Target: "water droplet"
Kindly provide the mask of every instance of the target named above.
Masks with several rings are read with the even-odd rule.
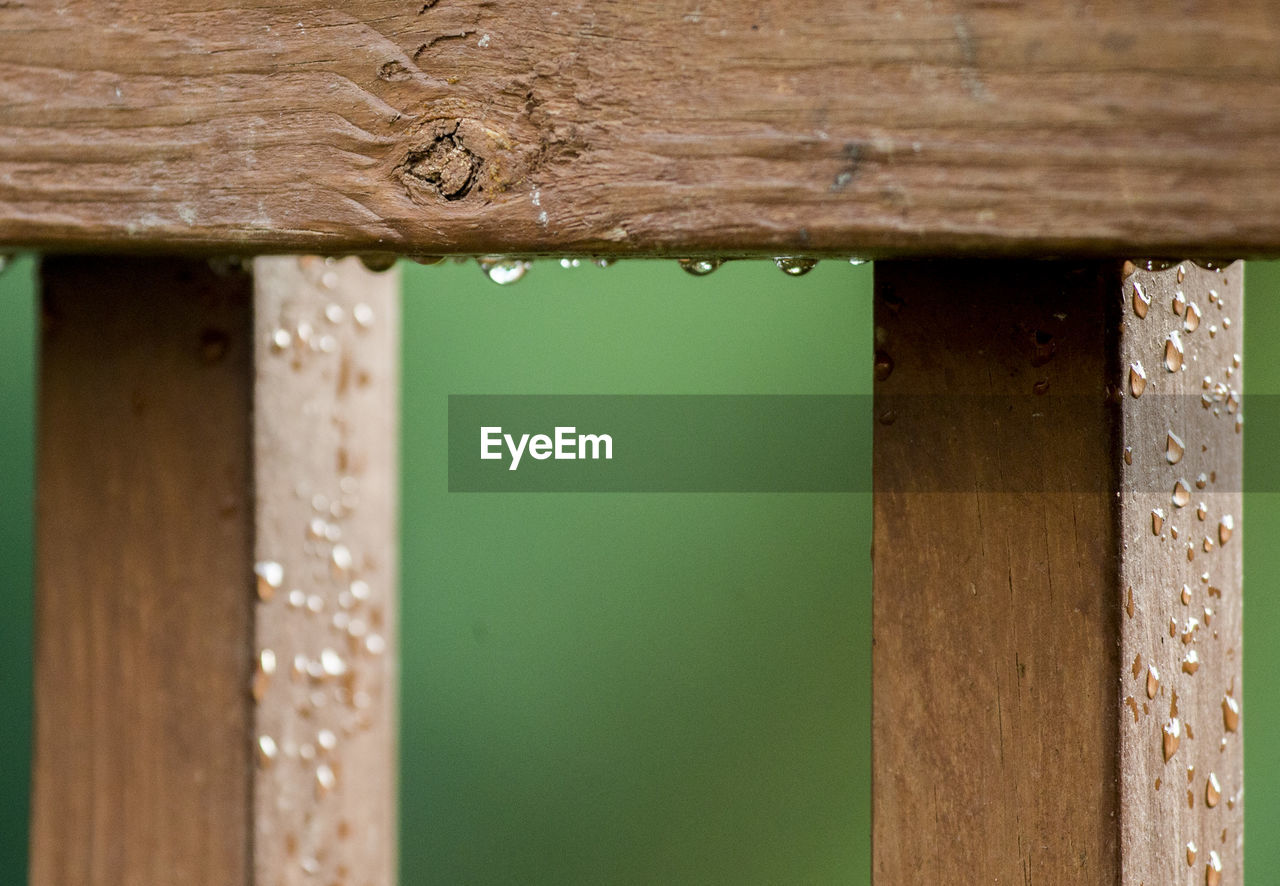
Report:
[[[1198,653],[1193,649],[1188,652],[1184,658],[1181,667],[1182,671],[1190,675],[1194,675],[1197,671],[1200,665]]]
[[[1189,605],[1191,598],[1191,590],[1188,585],[1184,584],[1181,591],[1180,598],[1183,605]]]
[[[365,601],[369,599],[370,593],[370,588],[366,581],[360,580],[355,580],[350,585],[350,591],[353,597],[358,601]]]
[[[1239,368],[1241,365],[1241,357],[1239,353],[1234,353],[1232,356],[1232,368]]]
[[[1151,514],[1152,528],[1153,535],[1160,535],[1164,525],[1165,519],[1165,513],[1163,509],[1157,508],[1152,510]]]
[[[891,409],[887,408],[878,413],[878,420],[880,424],[887,426],[892,425],[896,420],[896,412]]]
[[[1149,665],[1147,672],[1146,685],[1146,692],[1149,699],[1154,699],[1158,691],[1160,678],[1157,668],[1153,665]]]
[[[1186,845],[1186,857],[1188,866],[1194,865],[1197,854],[1197,849],[1194,842],[1188,842]]]
[[[1176,277],[1177,283],[1181,284],[1184,282],[1185,274],[1185,270],[1183,265],[1179,264],[1177,268]]]
[[[386,650],[386,641],[380,634],[372,633],[365,638],[364,645],[367,652],[372,655],[377,656],[382,655]]]
[[[264,734],[259,737],[257,745],[259,765],[263,768],[267,768],[271,766],[277,758],[279,754],[278,746],[272,737]]]
[[[1186,299],[1184,293],[1180,290],[1174,292],[1171,305],[1174,315],[1182,316],[1185,314],[1187,307]]]
[[[274,651],[268,648],[264,648],[260,653],[259,658],[259,668],[264,673],[270,675],[275,673],[277,666],[277,659]]]
[[[1185,449],[1183,441],[1175,434],[1170,429],[1167,433],[1166,450],[1166,455],[1167,461],[1171,464],[1176,464],[1182,459]]]
[[[616,259],[604,257],[593,259],[593,264],[597,267],[603,269],[610,267],[616,262]]]
[[[1135,611],[1135,605],[1132,587],[1130,585],[1127,590],[1127,597],[1126,610],[1129,618],[1133,618]]]
[[[894,362],[891,356],[885,351],[877,350],[874,356],[874,378],[879,381],[884,381],[892,374],[894,367]]]
[[[1193,302],[1187,306],[1184,323],[1184,330],[1188,333],[1192,333],[1198,329],[1201,321],[1201,309]]]
[[[371,306],[361,301],[352,308],[352,316],[357,326],[361,329],[367,329],[372,326],[374,319],[374,312]]]
[[[271,600],[275,592],[280,586],[283,580],[284,571],[282,565],[275,561],[260,561],[254,565],[257,578],[257,589],[258,597],[265,602]]]
[[[723,264],[723,260],[714,258],[685,258],[678,261],[679,267],[691,275],[698,276],[705,276],[715,271]]]
[[[1204,521],[1207,516],[1207,505],[1203,502],[1198,502],[1196,510],[1196,515],[1200,521]]]
[[[345,545],[339,544],[333,547],[331,557],[332,563],[335,569],[345,572],[351,568],[353,560],[349,549]]]
[[[855,266],[859,266],[867,263],[869,259],[854,257],[848,259],[850,265]]]
[[[1131,709],[1135,723],[1139,722],[1139,714],[1138,705],[1135,699],[1131,696],[1127,696],[1123,702]]]
[[[369,271],[376,272],[383,272],[389,270],[395,265],[397,258],[396,254],[388,253],[368,253],[359,255],[360,260]]]
[[[519,281],[526,275],[530,267],[530,262],[498,256],[484,256],[476,259],[480,268],[491,281],[499,285],[508,285]]]
[[[1208,807],[1212,808],[1217,806],[1221,798],[1221,788],[1215,773],[1210,773],[1206,783],[1205,803]]]
[[[1214,544],[1211,538],[1210,539],[1207,535],[1203,540],[1202,548],[1205,553],[1209,553],[1212,551]]]
[[[1126,465],[1132,465],[1132,451],[1131,447],[1125,447],[1123,453],[1123,457]]]
[[[1176,541],[1179,535],[1177,528],[1171,525],[1170,532],[1171,538]]]
[[[335,733],[329,729],[321,729],[317,735],[317,742],[324,751],[329,752],[335,749],[337,744],[337,739]]]
[[[1140,268],[1152,272],[1157,272],[1166,270],[1176,264],[1174,260],[1156,259],[1135,260],[1135,264]]]
[[[790,276],[802,276],[812,270],[817,265],[817,260],[805,258],[788,256],[781,256],[774,259],[776,266],[786,274]]]
[[[1171,717],[1164,725],[1162,729],[1162,746],[1164,759],[1166,763],[1171,759],[1179,748],[1181,737],[1181,721],[1176,717]]]
[[[326,648],[321,651],[319,661],[324,676],[335,677],[343,675],[347,670],[347,664],[337,652],[330,648]]]
[[[302,608],[306,603],[306,595],[302,590],[294,588],[290,590],[287,596],[288,605],[293,608]]]
[[[317,798],[322,798],[336,786],[336,776],[333,769],[326,763],[322,763],[317,766],[315,771],[316,787],[316,794]]]
[[[1225,695],[1221,704],[1222,710],[1224,727],[1226,731],[1234,733],[1238,730],[1239,724],[1240,714],[1238,702],[1231,695]]]
[[[1208,480],[1207,475],[1202,472],[1196,476],[1195,484],[1198,489],[1203,489],[1206,487]]]
[[[572,269],[580,267],[581,259],[565,257],[559,260],[560,267],[566,269]]]
[[[1147,377],[1144,369],[1140,361],[1135,361],[1130,367],[1129,378],[1131,391],[1134,397],[1140,397],[1144,391],[1147,383]]]
[[[437,255],[419,255],[411,255],[407,257],[412,261],[423,266],[433,266],[445,262],[445,256]]]
[[[1231,537],[1234,527],[1234,521],[1232,515],[1226,514],[1221,518],[1218,528],[1218,536],[1220,544],[1225,545]]]
[[[1192,259],[1193,263],[1206,270],[1216,271],[1220,272],[1233,263],[1235,259]]]
[[[1134,281],[1133,286],[1133,293],[1132,304],[1134,312],[1139,319],[1146,318],[1150,305],[1150,297],[1145,292],[1138,281]]]
[[[306,608],[311,612],[317,614],[324,610],[324,600],[318,593],[312,593],[306,597]]]
[[[1209,854],[1209,860],[1206,866],[1206,886],[1220,886],[1222,867],[1220,859],[1216,851],[1211,850]]]
[[[1164,356],[1166,370],[1170,372],[1175,372],[1182,368],[1184,355],[1183,346],[1179,334],[1175,331],[1170,333],[1166,341]]]
[[[1185,507],[1190,502],[1190,490],[1185,480],[1179,479],[1175,484],[1172,492],[1171,499],[1174,505],[1179,508]]]
[[[1033,394],[1038,395],[1043,395],[1047,393],[1050,387],[1050,381],[1046,378],[1042,378],[1033,383],[1032,390]]]

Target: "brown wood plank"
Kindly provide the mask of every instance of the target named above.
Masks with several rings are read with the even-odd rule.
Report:
[[[1280,254],[1280,12],[1266,0],[1212,0],[1170,13],[1133,3],[822,2],[818,0],[599,2],[576,0],[502,6],[483,0],[357,0],[334,7],[295,2],[207,4],[183,0],[70,1],[60,5],[8,3],[0,16],[0,243],[63,249],[84,247],[299,251],[688,253],[1037,254]]]
[[[45,260],[37,526],[36,725],[31,858],[33,884],[201,884],[345,882],[386,886],[395,877],[395,540],[397,309],[394,275],[374,276],[352,261],[276,259],[257,262],[257,273],[214,273],[203,260],[77,258]]]
[[[30,863],[32,884],[230,884],[247,882],[250,848],[247,829],[251,786],[249,676],[252,515],[249,466],[251,293],[248,277],[218,277],[202,261],[47,257],[42,268],[44,318],[39,382],[33,795]]]
[[[874,464],[873,861],[876,882],[1205,883],[1210,860],[1222,866],[1222,883],[1241,881],[1240,734],[1224,729],[1223,698],[1240,699],[1240,441],[1225,393],[1206,410],[1199,400],[1219,382],[1239,389],[1241,271],[1238,264],[1222,275],[1191,267],[1125,277],[1120,263],[885,263],[876,267],[877,409]],[[1166,762],[1162,736],[1176,689],[1181,729],[1181,746]],[[1177,330],[1187,370],[1165,371],[1164,342]],[[1174,483],[1188,471],[1192,502],[1179,508],[1170,501]],[[1175,289],[1202,312],[1198,324],[1172,310]],[[1134,315],[1132,284],[1155,296],[1143,319]],[[1127,366],[1140,358],[1148,381],[1135,399]],[[1176,465],[1165,456],[1169,429],[1186,444]],[[1235,533],[1222,546],[1216,522],[1229,513]],[[1164,538],[1152,534],[1152,507],[1165,510]],[[1155,665],[1162,681],[1148,700],[1145,668]],[[1210,773],[1222,791],[1212,808],[1205,802]],[[1190,616],[1201,622],[1184,645],[1180,634]],[[1200,668],[1181,669],[1194,648]],[[1205,521],[1194,514],[1199,499],[1207,501]],[[1199,472],[1217,477],[1195,490]],[[1178,638],[1169,637],[1169,618],[1178,620]],[[1186,843],[1198,848],[1188,864]]]
[[[255,468],[257,495],[257,562],[264,577],[256,610],[256,726],[259,766],[255,782],[255,868],[259,884],[350,883],[359,886],[390,886],[395,880],[397,767],[395,654],[398,367],[398,273],[370,274],[355,260],[280,257],[255,260],[256,301]]]

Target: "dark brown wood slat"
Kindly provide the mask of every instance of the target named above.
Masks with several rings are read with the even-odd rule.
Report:
[[[7,4],[0,20],[0,242],[47,248],[468,252],[928,254],[1279,254],[1280,229],[1280,11],[1264,0],[1205,3],[1170,14],[1126,4],[766,2],[493,4],[482,0],[361,0],[336,8],[294,2],[218,5],[134,0],[108,5],[75,0],[55,10],[42,4]]]
[[[876,882],[1209,883],[1220,865],[1223,884],[1241,881],[1242,763],[1238,732],[1228,726],[1240,695],[1240,444],[1232,402],[1239,389],[1241,274],[1239,264],[1220,274],[1192,267],[1125,276],[1120,263],[884,263],[876,269],[877,405],[875,444],[873,788],[874,868]],[[1184,369],[1165,370],[1165,346],[1175,332]],[[1178,715],[1179,745],[1166,760],[1163,728]],[[1140,318],[1131,307],[1134,284],[1153,299]],[[1175,483],[1184,475],[1191,488],[1186,506],[1173,504]],[[1166,454],[1171,429],[1186,448],[1174,464]],[[1140,359],[1147,383],[1131,384],[1128,366]],[[1153,535],[1152,508],[1163,509],[1164,525]],[[1147,667],[1160,676],[1147,698]],[[1173,312],[1175,290],[1189,306]]]

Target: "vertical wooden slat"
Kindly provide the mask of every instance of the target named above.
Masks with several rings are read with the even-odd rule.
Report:
[[[1206,411],[1199,401],[1219,380],[1238,390],[1240,270],[1220,273],[1192,268],[1128,277],[1119,263],[888,263],[876,266],[877,389],[874,469],[873,832],[875,882],[1214,883],[1205,866],[1214,850],[1225,883],[1241,879],[1238,733],[1224,731],[1221,704],[1229,690],[1239,700],[1239,482],[1241,449],[1225,394]],[[1167,764],[1161,739],[1175,688],[1182,719],[1194,727]],[[1164,369],[1164,343],[1176,329],[1187,369]],[[1143,319],[1131,307],[1134,282],[1156,292]],[[1148,380],[1141,397],[1133,397],[1128,366],[1140,358]],[[1173,311],[1173,291],[1201,310],[1199,326]],[[1192,501],[1180,509],[1171,502],[1174,483],[1185,474]],[[1177,465],[1165,456],[1170,428],[1186,443]],[[1148,701],[1145,667],[1153,662],[1164,680]],[[1209,772],[1223,788],[1220,803],[1204,803]],[[1217,538],[1218,521],[1229,513],[1235,530],[1225,546]],[[1164,538],[1152,534],[1151,510],[1165,511]],[[1194,675],[1180,668],[1193,648],[1202,662]],[[1180,630],[1190,616],[1202,623],[1183,644]],[[1193,482],[1201,471],[1215,477],[1202,494]],[[1185,844],[1193,839],[1199,854],[1188,864]],[[1206,500],[1205,522],[1194,514],[1198,500]],[[1169,637],[1169,618],[1179,621],[1178,637]]]
[[[257,486],[257,559],[261,573],[256,618],[256,738],[260,765],[255,784],[255,867],[259,884],[343,883],[355,886],[389,886],[395,879],[396,726],[395,635],[397,554],[395,542],[398,382],[398,274],[370,274],[357,261],[283,257],[256,259],[255,473]],[[265,674],[263,656],[276,672]]]
[[[1218,273],[1187,264],[1157,273],[1136,270],[1124,283],[1125,331],[1121,339],[1121,363],[1129,394],[1123,422],[1120,499],[1122,619],[1122,836],[1125,883],[1211,883],[1219,865],[1223,884],[1239,884],[1243,877],[1243,757],[1238,717],[1241,700],[1242,579],[1241,486],[1243,268],[1239,262]],[[1141,396],[1133,400],[1127,374],[1140,361],[1148,379]],[[1165,356],[1184,367],[1170,372]],[[1169,728],[1168,761],[1163,733]]]
[[[50,257],[44,260],[36,530],[35,721],[31,871],[32,884],[230,884],[246,882],[249,866],[248,822],[251,784],[249,675],[252,526],[249,461],[251,402],[251,294],[248,276],[218,277],[200,260]]]
[[[32,879],[33,884],[236,884],[343,883],[384,886],[394,881],[395,690],[394,675],[397,315],[395,274],[372,275],[352,260],[275,259],[256,262],[256,273],[216,273],[202,260],[67,258],[45,261],[37,507],[36,742],[33,784]]]

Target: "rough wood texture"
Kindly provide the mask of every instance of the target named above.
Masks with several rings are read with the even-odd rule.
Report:
[[[370,274],[354,261],[263,259],[254,277],[231,269],[220,275],[199,260],[46,259],[38,482],[36,729],[31,883],[141,886],[334,883],[387,886],[395,880],[395,535],[398,332],[396,276]]]
[[[251,782],[249,678],[252,515],[247,451],[250,429],[250,294],[248,277],[218,278],[200,261],[48,258],[42,269],[44,314],[41,358],[36,542],[35,709],[31,881],[36,886],[188,883],[215,886],[246,882],[249,870],[248,816]]]
[[[1130,367],[1140,361],[1148,380],[1139,398],[1126,401],[1122,438],[1129,455],[1121,462],[1121,577],[1126,612],[1122,622],[1122,836],[1126,884],[1212,884],[1206,869],[1220,865],[1222,884],[1241,884],[1243,877],[1243,756],[1241,743],[1242,511],[1240,409],[1243,300],[1242,269],[1238,263],[1219,275],[1187,265],[1155,274],[1139,271],[1125,282],[1125,333],[1121,339],[1122,373],[1131,399]],[[1168,372],[1166,353],[1186,368]],[[1180,359],[1169,343],[1173,334],[1183,349]]]
[[[1224,696],[1239,700],[1240,447],[1227,391],[1205,411],[1199,399],[1219,381],[1238,389],[1239,369],[1226,376],[1239,345],[1240,268],[1219,274],[1192,269],[1124,278],[1120,264],[1008,263],[885,263],[876,268],[877,391],[875,444],[873,788],[874,871],[877,883],[957,882],[1213,884],[1205,864],[1221,864],[1224,883],[1241,881],[1240,734],[1224,730]],[[1166,764],[1161,739],[1176,689],[1181,720],[1194,726]],[[1164,370],[1164,341],[1178,328],[1187,371]],[[1134,316],[1132,283],[1157,291],[1144,320]],[[1198,325],[1171,311],[1176,288],[1202,312]],[[1148,381],[1142,397],[1134,398],[1127,365],[1141,358]],[[1176,479],[1187,476],[1192,502],[1178,509],[1169,499]],[[1170,428],[1187,444],[1177,465],[1165,456]],[[1155,664],[1162,680],[1147,708],[1145,667]],[[1152,535],[1151,508],[1165,508],[1165,539]],[[1222,546],[1217,522],[1229,513],[1236,533]],[[1195,674],[1181,672],[1186,654],[1195,649],[1201,662]],[[1216,806],[1206,805],[1209,774],[1222,789]],[[1206,492],[1194,489],[1197,473],[1217,470]],[[1190,616],[1201,622],[1184,646],[1180,636]],[[1203,523],[1194,512],[1200,498],[1209,503]],[[1177,617],[1180,638],[1170,638],[1169,618]],[[1198,855],[1188,864],[1187,841],[1195,841]]]
[[[355,259],[279,258],[255,260],[256,315],[255,458],[259,600],[256,609],[257,666],[254,687],[259,768],[255,782],[254,846],[256,882],[266,884],[345,883],[354,886],[389,886],[395,881],[397,729],[395,668],[398,333],[398,273],[370,274]]]
[[[485,0],[363,0],[338,5],[69,0],[66,4],[7,3],[0,16],[0,241],[57,250],[80,247],[327,251],[859,253],[871,255],[960,253],[1280,253],[1280,9],[1265,0],[1214,0],[1168,13],[1131,4],[942,2],[825,3],[818,0],[496,3]]]

